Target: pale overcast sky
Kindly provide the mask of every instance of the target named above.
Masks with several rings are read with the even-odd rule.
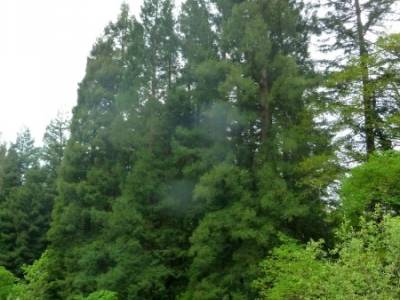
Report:
[[[60,110],[69,112],[76,103],[77,87],[84,75],[87,56],[93,44],[110,20],[114,20],[118,15],[122,0],[0,0],[0,129],[2,141],[10,141],[14,140],[18,131],[25,127],[30,128],[37,142],[41,141],[46,126],[57,114]],[[131,10],[138,16],[142,0],[128,0]]]
[[[0,130],[3,141],[14,140],[18,131],[25,126],[30,128],[37,142],[41,140],[44,130],[50,120],[54,118],[59,110],[70,111],[76,102],[77,86],[84,75],[87,56],[93,44],[110,20],[114,20],[118,15],[122,0],[0,0]],[[133,13],[138,14],[140,9],[141,0],[128,1]]]

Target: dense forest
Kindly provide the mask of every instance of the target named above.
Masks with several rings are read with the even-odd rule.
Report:
[[[77,103],[70,118],[57,117],[48,125],[41,148],[36,146],[28,129],[21,132],[12,144],[0,143],[0,300],[62,299],[73,300],[177,299],[183,300],[296,299],[400,299],[400,152],[395,151],[400,145],[400,34],[386,34],[383,25],[399,16],[396,0],[187,0],[177,8],[171,0],[144,0],[140,17],[134,17],[124,3],[116,21],[109,24],[94,45],[87,60],[86,74],[79,86]],[[323,59],[317,60],[310,54],[317,51]]]

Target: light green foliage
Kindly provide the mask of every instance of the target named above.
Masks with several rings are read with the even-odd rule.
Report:
[[[276,249],[272,253],[271,258],[262,263],[262,277],[255,281],[254,285],[260,292],[260,299],[313,299],[312,296],[316,299],[321,296],[320,289],[320,281],[324,279],[323,275],[325,274],[326,270],[324,263],[318,260],[320,249],[318,244],[310,244],[306,249],[298,245],[287,240],[287,244]]]
[[[353,221],[357,221],[359,216],[366,211],[372,211],[376,205],[380,205],[388,213],[398,213],[400,206],[400,189],[398,184],[400,171],[400,152],[391,151],[372,156],[368,162],[352,170],[350,177],[344,180],[341,192],[342,198],[342,208],[345,215]]]
[[[99,291],[97,291],[92,293],[88,296],[84,298],[81,299],[83,300],[118,300],[117,294],[114,292],[103,290]]]
[[[51,274],[50,276],[52,265],[52,253],[48,250],[46,250],[39,259],[38,259],[31,265],[26,265],[23,267],[24,273],[24,281],[18,285],[19,290],[17,289],[19,297],[22,299],[20,300],[37,299],[48,300],[53,299],[54,295],[54,288],[55,282],[52,283]]]
[[[260,299],[383,299],[398,299],[400,291],[398,268],[399,254],[397,250],[399,246],[400,218],[396,217],[382,217],[378,214],[375,219],[368,221],[361,219],[360,229],[356,231],[345,223],[339,234],[339,241],[334,251],[326,252],[322,242],[311,242],[305,247],[297,244],[292,241],[286,241],[286,244],[274,250],[270,258],[265,261],[261,266],[263,274],[261,278],[255,281],[254,285],[259,291]]]
[[[23,273],[23,279],[16,281],[9,295],[9,300],[25,300],[38,299],[45,300],[58,299],[59,283],[54,276],[58,271],[59,266],[55,264],[54,253],[47,249],[38,260],[34,261],[32,265],[22,265]]]
[[[2,300],[6,300],[10,299],[8,298],[12,292],[17,281],[14,275],[3,267],[0,267],[0,299]]]

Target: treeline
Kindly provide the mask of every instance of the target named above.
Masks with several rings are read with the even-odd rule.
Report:
[[[400,221],[396,217],[400,203],[400,193],[397,186],[400,172],[400,155],[394,152],[399,135],[400,34],[384,35],[378,30],[385,20],[394,17],[395,0],[323,0],[322,9],[316,1],[286,0],[186,0],[176,16],[172,0],[144,0],[139,20],[130,14],[128,6],[123,4],[118,19],[107,26],[88,56],[86,74],[79,87],[78,100],[70,123],[64,120],[55,121],[49,126],[42,149],[36,149],[28,131],[21,133],[14,144],[0,148],[0,266],[0,299],[200,299],[344,299],[395,299],[399,297],[396,244]],[[317,62],[310,58],[311,37],[325,38],[322,49],[333,60]],[[347,177],[349,167],[362,163],[351,175]]]

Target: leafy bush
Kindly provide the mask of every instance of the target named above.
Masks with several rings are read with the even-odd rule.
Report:
[[[118,300],[117,294],[114,292],[102,290],[103,291],[97,291],[93,293],[92,293],[87,297],[83,299],[85,300]]]
[[[400,265],[400,217],[387,216],[382,218],[381,213],[376,213],[371,221],[361,217],[360,229],[356,231],[347,222],[343,225],[338,235],[340,241],[335,249],[331,251],[324,250],[322,241],[309,243],[306,247],[298,245],[293,241],[288,241],[282,246],[274,250],[271,257],[262,263],[262,276],[253,284],[259,292],[260,299],[400,299],[400,273],[398,272]]]
[[[7,300],[12,291],[16,282],[16,279],[12,273],[7,270],[2,266],[0,266],[0,300]]]
[[[378,203],[387,213],[398,212],[400,209],[400,185],[398,184],[400,180],[400,153],[395,151],[390,151],[382,154],[373,155],[367,163],[353,169],[350,177],[344,181],[341,193],[343,210],[346,217],[350,219],[352,222],[356,222],[361,215],[366,211],[373,211]]]

